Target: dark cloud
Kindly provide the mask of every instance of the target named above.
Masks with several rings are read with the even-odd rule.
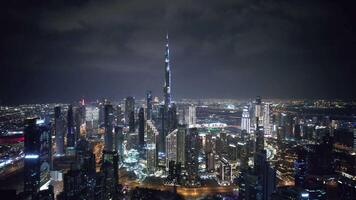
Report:
[[[174,98],[193,98],[208,97],[231,98],[245,98],[261,95],[267,97],[298,98],[356,98],[352,88],[356,85],[355,75],[355,17],[353,1],[297,0],[288,1],[274,0],[221,0],[217,1],[193,0],[170,1],[166,0],[147,1],[131,0],[106,0],[34,1],[5,1],[0,9],[1,31],[0,35],[1,47],[0,63],[1,69],[0,82],[1,102],[8,104],[12,103],[72,101],[82,96],[92,99],[108,97],[116,99],[131,95],[143,97],[145,90],[150,89],[158,96],[162,94],[164,37],[167,30],[170,35],[172,61]]]

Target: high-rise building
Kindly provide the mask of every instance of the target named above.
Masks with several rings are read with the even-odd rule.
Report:
[[[152,93],[151,91],[147,91],[146,94],[146,108],[147,106],[146,114],[146,118],[147,120],[151,120],[152,116]]]
[[[60,106],[56,106],[54,109],[54,118],[55,128],[55,132],[56,150],[55,148],[56,155],[63,155],[64,153],[64,139],[65,125],[63,117],[61,113],[61,108]]]
[[[205,153],[207,154],[211,152],[213,152],[214,148],[214,143],[212,133],[211,135],[210,133],[206,135],[205,138]]]
[[[255,152],[259,152],[264,150],[264,134],[263,129],[264,128],[260,127],[255,131],[256,139],[255,148]],[[258,124],[257,125],[258,127]]]
[[[113,106],[110,104],[106,104],[104,108],[104,123],[105,127],[104,144],[104,150],[107,151],[113,151],[114,149],[113,131],[114,123],[114,113]]]
[[[159,131],[159,138],[157,142],[157,148],[159,152],[164,153],[166,152],[165,147],[165,138],[168,133],[167,134],[168,129],[167,124],[167,112],[165,111],[165,107],[162,105],[160,105],[158,109],[158,117],[159,115],[157,122],[158,120],[158,125],[157,127]]]
[[[158,156],[157,145],[157,138],[159,134],[156,128],[152,122],[151,120],[147,120],[146,124],[147,126],[147,137],[146,142],[147,152],[146,150],[147,156],[147,169],[150,174],[152,174],[154,173],[156,169]]]
[[[135,98],[130,96],[126,98],[125,103],[125,121],[129,126],[129,130],[130,132],[134,132],[135,130]]]
[[[198,129],[196,128],[189,128],[188,131],[186,138],[186,163],[185,165],[187,173],[187,180],[186,184],[190,186],[198,186],[200,183],[198,171],[199,163],[198,164],[199,148],[199,138]]]
[[[263,119],[264,135],[267,137],[271,137],[272,135],[272,127],[270,121],[270,106],[271,104],[269,103],[265,103],[264,106]]]
[[[208,153],[207,152],[206,159],[206,167],[207,171],[211,173],[215,171],[215,154],[212,152]]]
[[[103,199],[117,199],[118,194],[118,190],[117,189],[119,181],[118,168],[118,156],[117,152],[113,151],[109,152],[110,151],[104,151],[103,154],[103,160],[102,164],[101,171],[104,175],[104,194],[105,198]]]
[[[51,159],[51,146],[52,148],[51,139],[51,135],[50,126],[43,120],[36,118],[31,118],[25,120],[24,136],[25,134],[24,149],[25,156],[24,159],[24,191],[26,194],[35,195],[41,190],[46,188],[50,181]]]
[[[138,129],[138,133],[139,141],[138,141],[140,148],[143,148],[144,146],[144,141],[145,127],[144,110],[144,109],[142,106],[139,110],[138,119],[139,117],[138,122],[139,127]]]
[[[90,134],[93,134],[98,127],[99,125],[99,108],[96,106],[86,106],[85,109],[86,115],[85,113],[86,119],[86,132]]]
[[[123,113],[121,105],[117,105],[116,108],[116,112],[115,116],[116,118],[115,120],[117,125],[123,125],[124,113]]]
[[[75,143],[76,145],[80,137],[80,132],[81,134],[80,130],[83,119],[82,118],[82,113],[83,115],[82,108],[80,107],[76,107],[76,109],[74,111],[74,121],[75,126],[74,137]]]
[[[250,115],[248,109],[248,107],[244,107],[241,120],[241,130],[246,130],[247,133],[250,133],[251,131],[250,119]]]
[[[178,130],[177,129],[173,131],[166,136],[166,165],[167,169],[168,169],[170,161],[172,161],[176,162],[177,160],[177,134]]]
[[[166,36],[166,41],[165,58],[165,81],[163,91],[164,89],[164,100],[165,110],[168,111],[168,108],[171,104],[171,74],[170,63],[169,46],[169,42],[168,33]]]
[[[184,125],[178,125],[177,134],[177,163],[181,163],[184,167],[186,161],[186,157],[185,150],[186,143],[187,127]]]
[[[263,120],[262,103],[261,97],[259,96],[257,96],[255,101],[254,114],[254,118],[253,118],[255,127],[257,130],[257,124],[262,124]]]
[[[178,124],[177,113],[177,108],[176,104],[172,103],[168,110],[167,117],[167,124],[168,132],[172,131],[176,129]]]
[[[188,119],[187,124],[188,122],[189,127],[194,127],[196,124],[196,107],[194,105],[190,105],[192,106],[189,106],[188,111]]]
[[[219,160],[219,179],[220,185],[230,185],[232,181],[232,168],[228,160],[223,157]]]
[[[67,117],[67,148],[72,149],[75,147],[75,138],[74,127],[74,123],[73,106],[71,105],[68,106]]]
[[[122,161],[124,154],[124,148],[123,143],[124,139],[123,130],[123,126],[119,126],[121,125],[115,127],[115,134],[114,141],[115,151],[119,152],[118,153],[120,163],[121,161],[122,163]]]

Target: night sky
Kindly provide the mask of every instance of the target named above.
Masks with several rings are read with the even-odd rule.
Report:
[[[147,88],[151,90],[155,96],[162,96],[163,90],[165,33],[169,31],[172,73],[173,98],[252,98],[257,95],[267,98],[340,98],[351,99],[356,97],[356,22],[355,1],[299,0],[190,0],[153,1],[141,0],[59,1],[51,0],[3,0],[0,7],[1,28],[0,33],[0,104],[59,102],[71,102],[83,97],[90,100],[105,98],[116,100],[131,95],[142,99]]]

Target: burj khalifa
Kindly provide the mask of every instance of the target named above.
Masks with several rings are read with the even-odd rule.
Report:
[[[167,111],[171,104],[171,72],[170,68],[169,51],[169,41],[168,34],[167,32],[166,38],[166,42],[165,59],[165,81],[163,91],[164,89],[164,102],[165,108]]]

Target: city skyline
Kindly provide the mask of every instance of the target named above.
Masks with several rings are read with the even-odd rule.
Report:
[[[72,102],[82,97],[91,100],[106,98],[111,99],[121,99],[127,96],[144,97],[145,90],[152,90],[152,95],[161,97],[163,82],[162,71],[165,33],[169,31],[172,69],[174,98],[252,98],[258,95],[268,98],[300,98],[355,99],[355,94],[350,92],[356,83],[353,77],[355,64],[353,47],[355,43],[352,4],[347,2],[335,3],[318,1],[311,3],[304,1],[299,3],[293,2],[226,1],[212,2],[187,1],[167,3],[163,1],[156,1],[149,5],[138,1],[127,2],[119,1],[76,1],[68,3],[50,2],[33,4],[26,2],[5,2],[2,11],[5,31],[1,32],[2,49],[0,89],[1,94],[0,103],[5,105],[29,103]]]
[[[356,196],[356,95],[353,91],[356,84],[355,73],[356,15],[350,1],[306,0],[291,1],[275,0],[183,0],[179,1],[157,0],[151,1],[127,0],[15,1],[5,0],[0,8],[0,18],[3,28],[0,34],[0,197],[11,200],[196,200],[286,200],[353,200]]]

